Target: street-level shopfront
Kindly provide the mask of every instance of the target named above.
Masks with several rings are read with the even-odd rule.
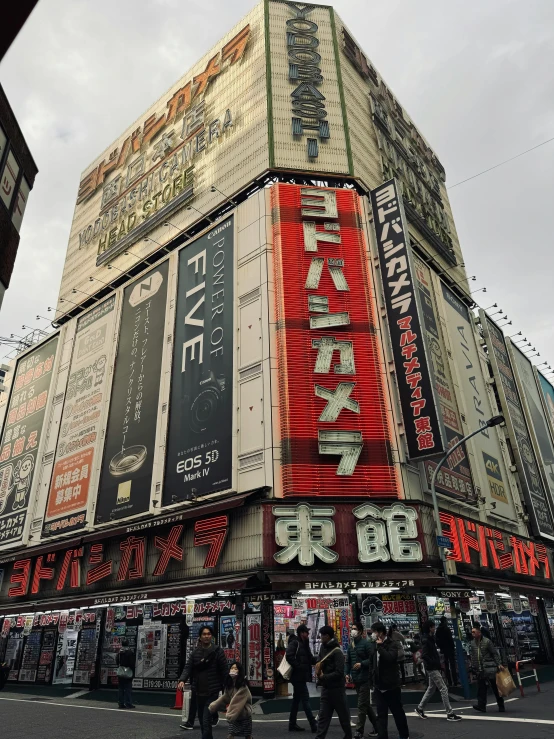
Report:
[[[145,525],[137,525],[53,547],[38,549],[0,561],[0,659],[9,663],[11,682],[91,687],[116,686],[116,656],[125,637],[136,652],[135,689],[172,690],[202,624],[210,623],[229,660],[242,659],[255,694],[270,696],[280,689],[275,672],[290,633],[302,622],[311,628],[312,649],[318,650],[318,628],[331,624],[346,648],[352,619],[360,617],[367,626],[379,618],[389,625],[394,622],[406,638],[406,683],[420,679],[415,657],[420,645],[421,622],[444,614],[457,618],[462,636],[474,617],[492,626],[491,634],[503,649],[503,618],[521,617],[518,642],[526,655],[537,640],[544,645],[538,659],[549,659],[548,613],[553,602],[545,597],[552,592],[551,554],[539,545],[504,534],[456,516],[450,535],[459,572],[454,584],[446,584],[439,574],[432,536],[432,518],[428,507],[403,503],[291,503],[248,500],[246,496],[206,507],[201,517],[198,509]],[[498,609],[494,615],[490,591],[507,595],[497,595]],[[522,596],[520,613],[515,591]],[[490,585],[476,581],[490,577]]]

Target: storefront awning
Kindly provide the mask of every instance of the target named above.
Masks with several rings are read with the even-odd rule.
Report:
[[[473,589],[493,591],[505,591],[508,584],[510,591],[520,594],[525,595],[529,594],[539,596],[554,597],[554,585],[551,587],[530,584],[517,580],[503,581],[495,581],[490,579],[477,577],[460,575]]]
[[[314,588],[330,589],[334,588],[353,589],[366,587],[387,587],[389,582],[394,582],[396,587],[402,587],[408,589],[424,587],[433,587],[444,584],[444,578],[430,569],[422,568],[413,570],[339,571],[328,572],[322,571],[315,571],[280,573],[266,573],[270,581],[273,590],[290,590],[295,591],[305,588],[309,589]],[[403,587],[397,584],[406,582]]]

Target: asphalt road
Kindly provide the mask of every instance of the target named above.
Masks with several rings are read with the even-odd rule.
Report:
[[[136,711],[120,711],[111,704],[82,701],[78,698],[48,699],[3,691],[0,695],[0,734],[11,739],[102,739],[106,737],[121,737],[125,739],[200,739],[200,730],[186,732],[179,730],[179,714],[162,709],[136,707]],[[446,723],[445,716],[435,704],[429,712],[430,718],[425,722],[415,715],[411,706],[407,707],[411,739],[496,739],[551,739],[554,735],[554,712],[552,708],[554,689],[546,686],[541,694],[530,692],[525,699],[513,698],[506,705],[506,714],[498,714],[496,706],[490,706],[486,716],[474,713],[470,703],[456,703],[456,711],[465,718],[460,723]],[[287,732],[287,717],[281,714],[267,716],[255,715],[254,738],[281,739],[292,735]],[[226,722],[222,719],[214,731],[214,739],[227,739]],[[335,718],[328,739],[342,739],[343,734]],[[389,739],[398,739],[391,717]],[[300,720],[300,724],[308,728],[307,722]],[[303,735],[308,739],[311,733]]]

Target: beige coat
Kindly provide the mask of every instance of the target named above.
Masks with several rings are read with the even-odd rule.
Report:
[[[238,719],[245,718],[252,714],[252,697],[249,689],[246,685],[238,689],[232,688],[224,692],[217,700],[210,704],[209,708],[210,712],[215,713],[227,707],[226,717],[228,721],[234,721]]]

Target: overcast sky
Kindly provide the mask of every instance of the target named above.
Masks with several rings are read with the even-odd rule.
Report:
[[[0,78],[39,169],[24,219],[15,270],[0,312],[0,335],[22,334],[21,324],[44,327],[34,316],[48,316],[47,307],[55,304],[81,172],[256,3],[251,0],[41,0],[0,65]],[[554,2],[550,0],[483,0],[469,3],[465,0],[390,0],[386,2],[335,0],[334,6],[441,159],[451,185],[554,136]],[[487,287],[487,292],[474,295],[484,308],[497,302],[513,321],[513,332],[523,330],[544,358],[554,363],[554,325],[552,305],[554,293],[552,215],[554,208],[554,142],[501,168],[453,189],[450,196],[469,275],[477,275],[474,288]]]

